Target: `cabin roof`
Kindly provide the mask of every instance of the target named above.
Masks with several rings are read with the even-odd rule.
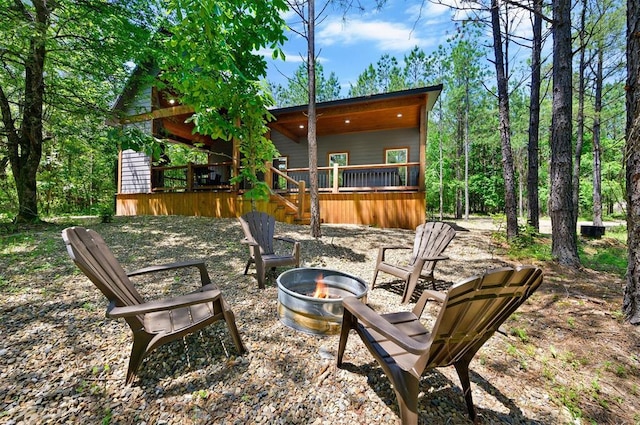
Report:
[[[317,123],[316,134],[320,136],[408,128],[420,128],[420,114],[430,111],[442,90],[442,84],[433,86],[423,87],[387,93],[322,102],[317,103]],[[164,136],[179,142],[190,144],[198,142],[211,147],[217,142],[209,137],[194,133],[194,124],[185,122],[193,113],[193,108],[185,105],[171,106],[161,93],[157,108],[147,113],[121,118],[120,123],[131,123],[154,119],[160,121],[154,127],[163,128]],[[307,137],[307,105],[270,109],[270,111],[276,119],[268,124],[269,128],[282,134],[298,144]]]
[[[423,106],[426,111],[430,111],[442,90],[442,84],[434,86],[417,88],[374,95],[350,98],[317,103],[317,127],[316,131],[318,136],[406,128],[418,128],[420,123],[420,116]],[[307,136],[307,116],[308,104],[290,107],[273,109],[270,111],[276,119],[268,124],[270,128],[279,132],[294,141],[299,142]]]

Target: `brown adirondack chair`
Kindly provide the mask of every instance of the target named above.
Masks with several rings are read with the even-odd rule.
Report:
[[[448,259],[448,257],[441,255],[456,234],[455,230],[448,224],[440,222],[428,222],[419,225],[416,229],[413,246],[383,246],[379,248],[376,266],[371,286],[372,291],[374,289],[379,270],[404,280],[402,303],[405,304],[409,302],[420,278],[431,281],[435,288],[434,270],[438,261]],[[393,264],[386,261],[386,251],[394,249],[413,249],[412,256],[407,264]]]
[[[290,265],[298,267],[300,262],[300,243],[291,238],[274,235],[275,229],[275,218],[264,212],[253,211],[238,217],[246,237],[241,242],[249,245],[249,258],[246,265],[244,273],[246,275],[251,264],[254,263],[256,268],[256,276],[259,288],[265,288],[265,279],[267,269]],[[291,253],[276,253],[274,247],[274,240],[279,240],[284,241],[292,245]]]
[[[133,343],[126,380],[126,384],[131,384],[142,361],[151,351],[165,343],[181,338],[219,320],[225,320],[237,350],[242,353],[246,351],[236,327],[234,314],[227,304],[218,288],[211,282],[204,262],[195,260],[148,267],[128,273],[125,272],[100,235],[94,231],[79,227],[70,227],[62,231],[62,237],[67,247],[68,253],[80,270],[93,282],[109,301],[106,316],[110,318],[124,318],[131,328],[133,335]],[[145,301],[132,284],[129,277],[149,273],[175,269],[195,266],[199,270],[202,287],[191,293],[167,299]]]
[[[380,315],[353,296],[343,300],[344,311],[337,358],[338,367],[342,365],[344,352],[350,329],[355,329],[369,350],[381,366],[391,382],[398,400],[400,415],[403,424],[418,424],[418,397],[420,377],[425,370],[452,365],[457,369],[470,419],[475,422],[476,416],[470,387],[469,364],[476,353],[510,315],[538,288],[542,281],[542,270],[532,267],[521,267],[516,269],[508,268],[497,269],[480,276],[471,277],[452,286],[446,293],[429,290],[424,291],[412,312],[389,313]],[[432,330],[427,330],[419,320],[428,299],[434,299],[443,303]]]

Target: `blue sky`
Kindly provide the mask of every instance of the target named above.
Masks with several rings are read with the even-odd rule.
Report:
[[[431,3],[427,0],[389,0],[381,10],[353,11],[344,16],[342,11],[334,9],[330,6],[326,11],[324,20],[316,26],[316,52],[323,66],[326,77],[334,71],[342,85],[342,94],[346,95],[350,83],[354,83],[369,64],[374,64],[386,53],[397,58],[399,63],[416,45],[429,54],[445,41],[454,30],[453,13],[448,7]],[[306,57],[306,40],[289,30],[287,34],[289,40],[283,47],[287,61],[268,59],[269,64],[268,81],[286,85],[286,79],[282,74],[291,76]],[[299,28],[298,16],[292,13],[284,16],[289,25]],[[324,1],[316,0],[316,9],[320,8]]]

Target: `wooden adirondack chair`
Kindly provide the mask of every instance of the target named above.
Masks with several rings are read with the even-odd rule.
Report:
[[[489,272],[482,276],[475,276],[455,284],[447,293],[425,290],[412,312],[389,313],[380,315],[354,297],[345,298],[343,302],[344,312],[337,358],[338,367],[342,365],[344,352],[350,329],[355,329],[369,350],[381,366],[391,382],[398,400],[400,415],[403,424],[418,424],[418,398],[420,377],[424,371],[432,368],[453,365],[458,373],[470,418],[475,422],[476,416],[470,387],[469,364],[476,353],[510,315],[538,288],[542,281],[542,270],[532,267],[521,267],[516,269],[504,268]],[[427,330],[419,320],[428,299],[435,299],[443,304],[432,330]]]
[[[274,235],[275,229],[275,218],[264,212],[253,211],[238,217],[246,237],[241,242],[249,245],[249,258],[246,265],[244,274],[246,275],[251,264],[254,263],[256,267],[256,276],[259,288],[265,288],[265,280],[267,268],[275,269],[276,267],[290,265],[299,267],[300,259],[300,243],[290,238]],[[274,240],[279,240],[284,241],[292,245],[291,253],[276,253],[274,247]]]
[[[456,234],[455,230],[448,224],[440,222],[428,222],[417,226],[413,246],[383,246],[379,248],[376,266],[371,286],[372,291],[374,289],[379,270],[404,280],[404,289],[401,303],[405,304],[409,302],[420,278],[424,279],[433,283],[435,289],[434,269],[438,261],[449,258],[441,255]],[[408,264],[391,264],[385,260],[387,251],[395,249],[414,249]]]
[[[109,301],[106,316],[110,318],[124,318],[131,328],[133,335],[133,343],[126,380],[126,384],[131,384],[142,361],[151,351],[163,344],[180,338],[219,320],[225,320],[237,350],[241,353],[246,351],[236,327],[234,314],[223,298],[218,288],[211,282],[204,262],[195,260],[148,267],[128,273],[125,272],[100,235],[94,231],[79,227],[72,227],[63,230],[62,237],[67,247],[68,253],[80,270],[93,282]],[[194,266],[199,270],[202,287],[192,293],[168,299],[156,300],[146,302],[134,287],[129,277],[149,273],[175,269]]]

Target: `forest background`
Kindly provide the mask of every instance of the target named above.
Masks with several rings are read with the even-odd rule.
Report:
[[[430,116],[426,174],[428,215],[436,219],[448,215],[460,218],[469,214],[499,214],[504,211],[505,198],[495,71],[488,60],[492,55],[488,29],[479,20],[459,23],[457,32],[433,52],[426,52],[416,47],[402,58],[383,54],[376,63],[364,65],[356,82],[344,90],[338,76],[318,63],[316,67],[317,102],[347,97],[362,96],[442,83],[443,91]],[[85,54],[68,56],[63,67],[79,71],[83,67],[108,66],[97,79],[93,68],[88,79],[77,71],[61,90],[51,93],[45,108],[43,158],[38,168],[37,183],[38,212],[44,217],[69,214],[99,214],[112,211],[116,189],[116,165],[118,144],[106,119],[111,105],[126,83],[131,67],[125,61],[117,62],[128,51],[116,56],[112,63],[87,63]],[[594,190],[600,192],[605,216],[621,217],[625,215],[624,160],[625,110],[625,7],[619,2],[598,0],[573,3],[574,51],[584,53],[574,55],[574,112],[576,134],[583,133],[580,149],[575,151],[579,181],[578,216],[590,221],[594,214]],[[527,214],[527,152],[530,99],[530,57],[522,54],[523,48],[530,47],[531,41],[512,33],[507,41],[513,49],[517,48],[519,61],[508,65],[511,137],[517,185],[519,217]],[[550,57],[543,57],[540,108],[539,183],[540,215],[546,215],[549,196],[550,133],[552,109]],[[9,222],[17,213],[18,200],[4,137],[0,137],[0,221]],[[269,84],[277,107],[306,104],[308,99],[306,66],[304,62],[285,84]],[[167,151],[173,164],[202,160],[204,154],[169,144]],[[6,92],[20,91],[18,79],[2,81]],[[543,34],[544,42],[551,37],[548,27]],[[55,66],[60,66],[60,60],[51,54]],[[593,186],[599,173],[602,185]],[[512,19],[523,19],[521,14],[513,14]],[[145,19],[153,23],[150,12]],[[594,133],[598,133],[594,147]],[[515,26],[513,21],[504,24]]]

